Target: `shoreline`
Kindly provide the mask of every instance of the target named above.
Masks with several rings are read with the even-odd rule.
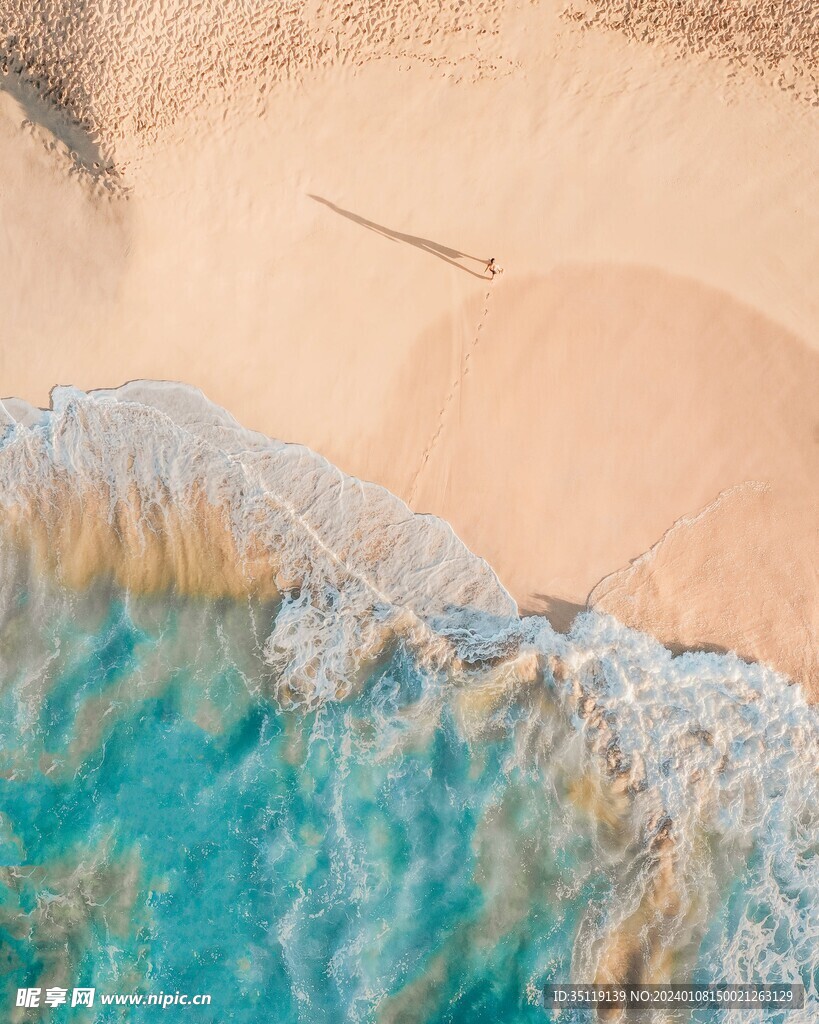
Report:
[[[21,400],[3,399],[0,408],[12,430],[0,448],[0,470],[5,478],[4,534],[18,550],[31,553],[35,566],[72,589],[83,590],[99,579],[136,592],[256,599],[280,605],[292,591],[299,592],[322,565],[372,592],[361,611],[380,601],[441,630],[476,629],[478,646],[504,634],[504,623],[544,614],[516,607],[493,567],[468,549],[444,519],[414,512],[382,486],[346,476],[316,452],[250,431],[193,387],[178,382],[132,381],[117,389],[103,389],[87,394],[55,386],[49,409],[36,408]],[[748,498],[770,501],[770,487],[753,485],[730,490],[698,515],[678,522],[649,552],[595,586],[586,608],[609,614],[626,626],[655,639],[674,654],[704,652],[732,654],[749,663],[760,662],[801,685],[809,701],[816,700],[813,684],[816,653],[808,636],[799,648],[790,636],[742,636],[734,648],[674,634],[673,614],[680,592],[662,592],[665,549],[676,543],[696,554],[687,536],[729,509],[725,536],[736,526],[730,503]],[[280,531],[269,516],[282,514],[316,547],[313,555],[273,544]],[[387,630],[374,640],[374,658],[389,643]],[[544,616],[558,632],[568,633],[572,622],[558,623]],[[723,621],[736,621],[739,610],[729,603]],[[721,622],[709,621],[710,635],[720,637]],[[661,629],[644,629],[645,619],[659,624]],[[635,608],[633,590],[647,603]],[[659,614],[671,607],[672,623]]]
[[[353,478],[375,481],[420,512],[438,515],[496,572],[523,611],[544,614],[563,629],[605,578],[618,581],[604,608],[672,645],[736,649],[796,676],[817,696],[816,662],[795,655],[819,634],[819,580],[813,572],[819,480],[814,414],[819,394],[819,198],[813,169],[819,158],[819,127],[813,108],[722,61],[681,55],[662,42],[641,46],[605,29],[580,28],[542,5],[493,13],[481,44],[443,26],[424,57],[403,55],[307,70],[264,92],[246,78],[197,99],[191,109],[120,146],[127,199],[98,194],[73,168],[70,152],[7,91],[0,91],[0,133],[6,154],[0,210],[13,259],[0,285],[7,341],[0,363],[4,391],[41,404],[55,380],[91,391],[134,379],[189,380],[252,429],[309,447]],[[734,517],[714,515],[657,549],[650,580],[630,566],[681,522],[750,480],[769,486],[768,498],[733,502]],[[491,284],[466,272],[494,253],[506,272]],[[108,118],[103,149],[123,126]]]

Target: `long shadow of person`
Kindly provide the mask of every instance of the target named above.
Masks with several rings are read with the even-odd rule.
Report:
[[[486,267],[489,261],[443,245],[432,240],[393,230],[340,207],[319,195],[308,194],[311,199],[326,206],[336,213],[393,241],[403,242],[427,252],[465,272],[482,280],[486,280],[486,274],[479,273],[462,264],[459,260],[471,260]]]

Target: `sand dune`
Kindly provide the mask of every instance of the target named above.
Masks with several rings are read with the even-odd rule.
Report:
[[[564,624],[602,578],[596,602],[672,643],[737,648],[815,686],[816,654],[794,655],[794,642],[815,652],[817,455],[815,413],[819,396],[819,183],[819,125],[810,95],[816,67],[810,26],[731,6],[711,44],[702,4],[675,5],[648,27],[642,4],[624,26],[597,0],[574,13],[541,3],[267,5],[255,19],[182,3],[140,9],[10,4],[0,25],[10,90],[0,93],[0,125],[4,146],[0,214],[7,258],[0,278],[2,391],[44,404],[53,383],[104,388],[138,376],[188,380],[255,430],[312,446],[350,473],[385,484],[417,509],[444,515],[471,548],[489,560],[525,610],[545,611]],[[722,503],[714,514],[668,530],[746,480],[771,486]],[[505,271],[493,284],[481,277],[481,262],[494,255]],[[627,565],[665,536],[650,559]]]
[[[470,65],[475,75],[487,70],[484,41],[498,35],[499,14],[504,5],[482,0],[448,0],[433,4],[418,4],[412,0],[354,3],[337,0],[327,4],[311,0],[299,4],[276,0],[251,8],[237,0],[215,5],[201,1],[172,0],[168,3],[126,2],[78,4],[70,0],[10,0],[1,16],[3,73],[21,77],[39,97],[66,111],[102,147],[111,170],[119,177],[140,150],[185,115],[198,110],[211,99],[222,105],[230,103],[248,82],[258,98],[275,85],[299,79],[321,67],[354,66],[386,58],[420,61],[434,67]]]
[[[704,0],[687,0],[683,4],[672,0],[580,0],[568,6],[564,16],[585,27],[602,27],[622,33],[636,42],[662,45],[682,57],[703,54],[724,60],[742,74],[751,73],[815,106],[819,105],[819,22],[811,3],[793,3],[788,0],[725,0],[717,4]]]

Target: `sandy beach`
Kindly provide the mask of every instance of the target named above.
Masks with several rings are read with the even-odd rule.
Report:
[[[3,345],[0,349],[1,392],[46,406],[51,386],[112,387],[134,378],[181,380],[196,385],[248,427],[309,446],[352,475],[385,485],[415,510],[445,517],[468,547],[488,561],[524,612],[545,613],[562,629],[588,601],[677,649],[730,650],[771,665],[819,696],[819,439],[816,417],[819,395],[819,122],[815,100],[815,51],[805,44],[784,68],[770,66],[771,26],[763,20],[747,53],[726,28],[728,45],[685,48],[671,21],[640,42],[639,23],[615,31],[611,5],[591,4],[601,17],[543,4],[470,4],[416,17],[411,4],[368,8],[351,21],[338,4],[289,29],[264,61],[267,25],[240,25],[225,39],[200,19],[194,39],[183,19],[160,26],[166,79],[152,80],[144,40],[132,25],[122,40],[104,23],[79,68],[48,96],[31,82],[54,80],[56,57],[34,38],[9,60],[0,98]],[[126,42],[133,60],[124,71],[105,64]],[[492,256],[504,272],[490,282],[483,265]]]
[[[793,1024],[816,1021],[819,911],[819,643],[819,28],[813,6],[781,0],[477,0],[6,0],[0,11],[0,696],[2,1020],[47,1020],[46,1005],[129,1005],[196,1006],[200,1021],[403,1024],[469,1020],[537,1024],[557,983],[640,985],[713,981],[717,1017],[726,982],[777,987],[776,1003],[746,992],[753,1024],[781,1008]],[[685,1015],[681,992],[668,1013],[651,1003],[649,1024]],[[611,1004],[590,1015],[620,1020]]]

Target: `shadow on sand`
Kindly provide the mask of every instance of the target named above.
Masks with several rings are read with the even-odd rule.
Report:
[[[521,617],[534,616],[542,616],[548,619],[553,628],[558,632],[568,633],[576,616],[586,610],[587,606],[543,593],[533,593],[530,597],[528,605],[520,609]]]
[[[473,256],[425,238],[395,231],[340,207],[325,198],[312,194],[308,194],[311,199],[326,206],[336,213],[393,241],[404,242],[431,254],[468,274],[483,280],[489,280],[487,273],[480,273],[465,266],[459,261],[464,260],[472,261],[486,267],[487,259]]]
[[[112,171],[111,160],[105,156],[99,144],[84,127],[53,99],[43,96],[36,86],[17,72],[12,72],[0,80],[0,90],[12,96],[22,108],[30,124],[44,130],[54,141],[63,143],[70,153],[75,163],[93,173],[103,170]]]
[[[567,634],[571,629],[575,618],[581,613],[592,609],[593,605],[577,603],[543,593],[532,593],[526,606],[520,608],[520,617],[541,616],[546,618],[557,632]],[[671,642],[660,637],[654,636],[675,657],[690,653],[704,653],[722,655],[731,653],[727,647],[706,642],[687,645]],[[649,635],[653,636],[650,629],[646,629]],[[751,659],[742,659],[752,663]],[[640,629],[639,625],[632,628]]]

